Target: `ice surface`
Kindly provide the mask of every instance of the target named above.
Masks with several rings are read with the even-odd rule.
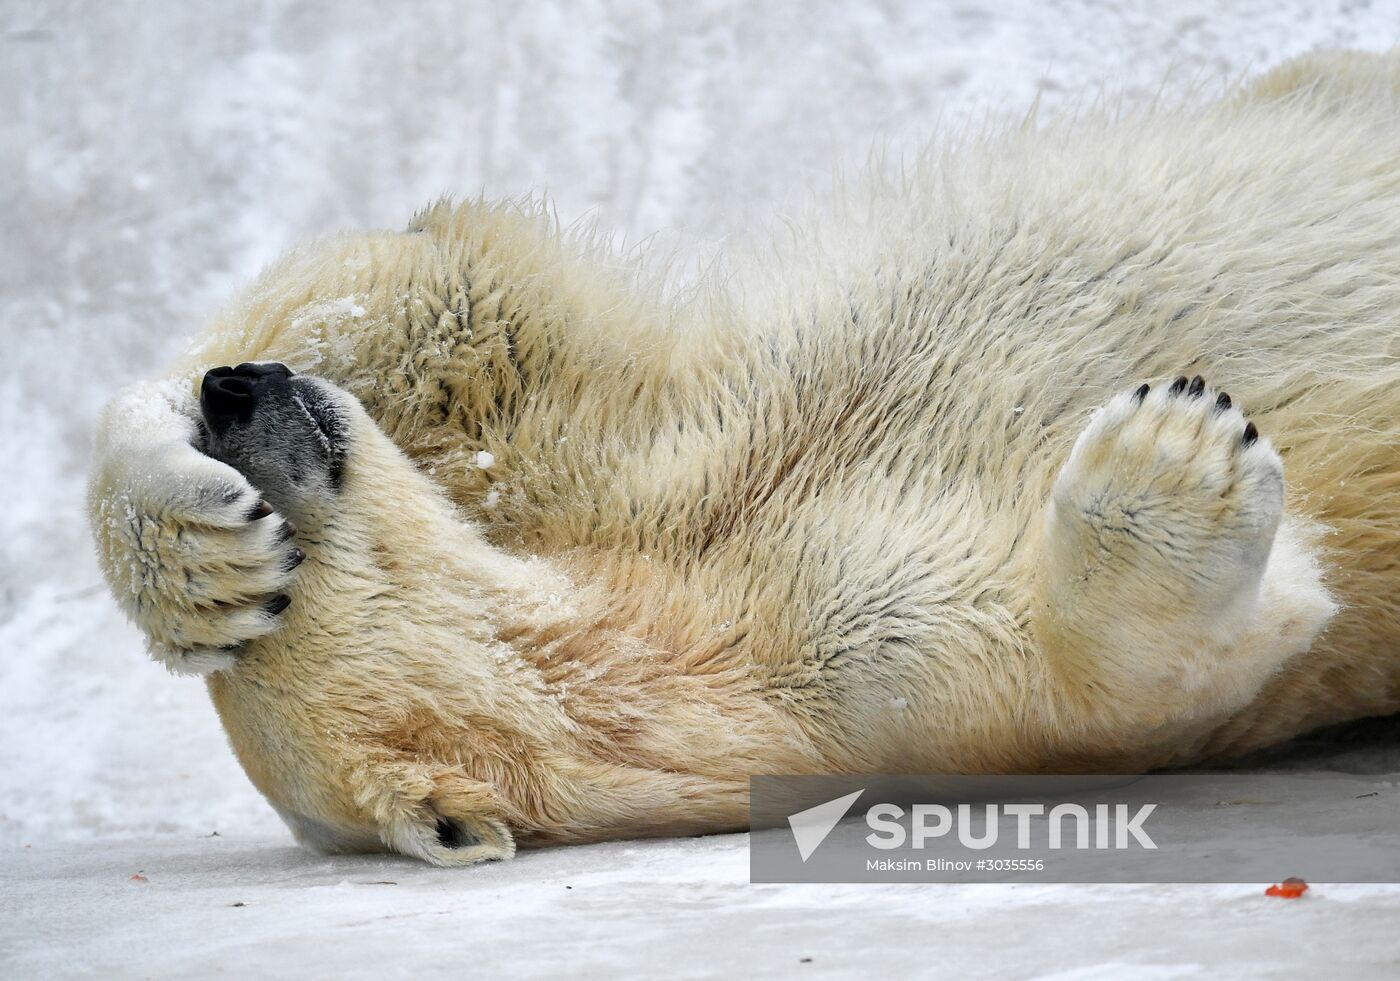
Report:
[[[152,840],[37,845],[7,856],[0,906],[0,972],[9,977],[95,976],[200,977],[222,970],[237,977],[727,978],[796,976],[1109,979],[1236,977],[1393,978],[1400,889],[1394,886],[1315,886],[1299,901],[1268,898],[1262,885],[1068,887],[1047,885],[748,885],[746,834],[650,843],[616,843],[524,853],[509,863],[446,871],[394,857],[328,858],[290,847],[286,841],[224,832],[218,837],[179,835]]]
[[[552,193],[565,220],[592,213],[633,240],[656,233],[658,246],[701,257],[733,231],[768,221],[877,145],[916,146],[939,127],[1063,106],[1104,86],[1138,100],[1200,81],[1211,84],[1319,45],[1389,46],[1400,37],[1396,2],[1026,1],[736,4],[704,0],[659,3],[425,2],[406,7],[360,2],[132,5],[0,2],[0,326],[7,347],[0,383],[0,450],[6,489],[0,522],[0,845],[4,851],[6,920],[33,932],[16,975],[53,974],[32,937],[52,940],[59,963],[171,974],[223,952],[251,974],[298,950],[353,969],[380,933],[400,923],[405,966],[584,964],[596,971],[640,962],[695,975],[795,967],[801,955],[836,973],[859,973],[876,951],[890,970],[969,964],[992,951],[1012,974],[1088,965],[1107,977],[1120,965],[1155,965],[1156,976],[1192,975],[1197,964],[1282,966],[1301,943],[1312,958],[1329,931],[1356,950],[1395,950],[1395,900],[1370,893],[1322,893],[1296,908],[1263,910],[1248,891],[920,890],[889,898],[866,891],[742,888],[742,839],[612,846],[539,855],[483,872],[441,873],[379,861],[323,860],[288,850],[279,824],[236,768],[200,683],[171,677],[147,659],[100,584],[81,513],[83,477],[98,407],[126,382],[148,376],[185,345],[215,304],[297,240],[346,227],[397,226],[436,195]],[[1039,962],[1010,938],[1033,936],[1063,955]],[[1387,743],[1374,766],[1400,772],[1400,755]],[[1188,933],[1234,938],[1202,947],[1179,943]],[[149,870],[150,884],[128,883],[132,865]],[[859,921],[860,944],[837,951]],[[347,296],[338,312],[354,318],[360,305]],[[355,885],[387,876],[398,888]]]

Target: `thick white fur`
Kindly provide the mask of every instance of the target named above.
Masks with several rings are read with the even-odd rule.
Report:
[[[195,450],[196,414],[187,386],[167,382],[135,386],[112,401],[99,421],[97,436],[101,465],[95,468],[89,489],[94,531],[109,583],[121,607],[148,636],[152,655],[177,673],[202,674],[231,667],[237,659],[227,648],[270,632],[278,624],[260,609],[265,599],[292,580],[286,562],[292,547],[281,534],[281,521],[248,521],[260,495],[241,475]]]
[[[133,389],[111,406],[100,434],[92,486],[93,521],[109,582],[166,664],[203,673],[244,768],[304,840],[322,847],[385,847],[447,865],[507,856],[520,844],[742,827],[751,772],[1101,770],[1164,765],[1247,750],[1327,722],[1400,707],[1400,59],[1335,53],[1298,60],[1222,101],[1039,124],[977,138],[841,195],[832,215],[770,251],[741,255],[682,300],[666,300],[654,277],[585,234],[563,233],[537,205],[437,205],[401,233],[343,236],[287,258],[220,319],[167,382]],[[190,446],[200,372],[245,360],[276,360],[340,386],[354,433],[338,504],[298,517],[295,541],[281,540],[282,515],[248,519],[258,491]],[[1172,378],[1201,374],[1210,388],[1171,392]],[[271,617],[261,604],[285,590],[292,607]]]

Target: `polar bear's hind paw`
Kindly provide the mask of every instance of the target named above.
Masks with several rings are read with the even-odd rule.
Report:
[[[1081,529],[1079,536],[1093,565],[1125,563],[1180,598],[1191,593],[1206,609],[1258,584],[1283,512],[1284,485],[1282,460],[1226,392],[1211,390],[1199,374],[1156,389],[1146,384],[1113,399],[1098,410],[1079,439],[1057,483],[1054,497],[1061,520]]]

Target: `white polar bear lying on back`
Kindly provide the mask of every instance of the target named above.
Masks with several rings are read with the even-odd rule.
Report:
[[[983,772],[1145,768],[1241,752],[1330,721],[1400,709],[1400,58],[1332,54],[1294,62],[1223,102],[1020,129],[923,162],[898,183],[874,183],[786,253],[714,279],[688,304],[666,304],[651,279],[593,241],[561,233],[539,207],[440,204],[402,232],[353,235],[323,243],[274,267],[166,382],[129,389],[104,416],[91,487],[93,525],[110,585],[166,665],[204,674],[244,769],[304,841],[332,849],[391,849],[448,865],[504,856],[523,844],[735,829],[745,824],[748,775],[773,772]]]

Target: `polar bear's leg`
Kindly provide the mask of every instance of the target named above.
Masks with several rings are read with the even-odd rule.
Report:
[[[1209,389],[1200,378],[1121,394],[1098,411],[1078,441],[1057,480],[1047,507],[1036,587],[1036,631],[1055,670],[1073,691],[1094,691],[1105,701],[1157,724],[1190,715],[1216,714],[1244,705],[1287,658],[1306,650],[1334,610],[1296,524],[1285,519],[1282,459],[1224,393]]]
[[[201,674],[230,666],[241,644],[275,629],[289,601],[284,591],[303,555],[291,540],[293,529],[263,502],[257,490],[236,470],[203,454],[196,446],[200,436],[197,407],[186,383],[146,383],[129,388],[107,407],[100,422],[89,494],[89,510],[103,571],[121,606],[147,636],[152,654],[174,671]]]

